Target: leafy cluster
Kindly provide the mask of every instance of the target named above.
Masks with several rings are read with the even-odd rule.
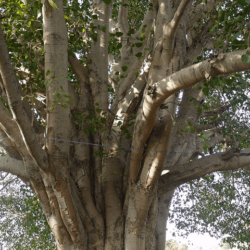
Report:
[[[216,238],[220,238],[224,235],[228,236],[223,240],[231,245],[231,247],[236,247],[239,249],[250,249],[250,237],[249,233],[250,223],[250,212],[249,208],[250,202],[249,196],[250,186],[250,179],[249,171],[241,168],[240,170],[215,173],[183,185],[178,190],[173,202],[174,206],[172,213],[171,220],[176,223],[180,235],[184,236],[194,232],[204,233],[207,232],[212,236]],[[179,198],[179,202],[175,200]]]
[[[42,211],[42,208],[37,198],[29,187],[17,179],[13,176],[7,176],[4,181],[1,182],[1,186],[6,182],[11,184],[6,186],[4,190],[1,191],[0,202],[0,241],[13,249],[19,250],[23,249],[28,250],[37,249],[52,250],[56,248],[51,230]],[[2,179],[5,176],[1,175]]]

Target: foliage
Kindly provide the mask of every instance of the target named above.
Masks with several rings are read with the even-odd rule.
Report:
[[[40,204],[37,198],[29,187],[13,176],[6,176],[2,174],[1,178],[6,177],[1,182],[1,186],[5,186],[5,190],[1,190],[0,203],[0,242],[7,246],[11,246],[11,249],[21,250],[22,249],[27,250],[38,249],[51,250],[56,249],[51,231],[48,225]]]
[[[207,232],[213,237],[220,238],[224,235],[228,236],[224,238],[224,242],[229,243],[232,248],[236,247],[239,249],[250,249],[250,238],[249,231],[250,213],[249,209],[250,201],[249,197],[250,185],[250,177],[249,170],[243,169],[235,171],[229,171],[212,174],[181,186],[178,190],[175,199],[182,200],[182,202],[174,202],[174,208],[172,216],[172,220],[174,220],[179,230],[180,235],[184,236],[194,232],[198,232],[203,233]]]

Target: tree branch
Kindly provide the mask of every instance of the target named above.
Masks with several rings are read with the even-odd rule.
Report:
[[[25,173],[25,167],[22,160],[18,160],[8,156],[1,156],[0,159],[0,170],[15,175],[22,177],[27,177]]]
[[[98,19],[93,19],[94,25],[99,26],[106,27],[106,32],[97,29],[97,42],[92,42],[89,56],[92,60],[92,64],[90,66],[90,85],[92,89],[92,93],[93,97],[95,103],[99,103],[101,109],[105,111],[108,109],[108,50],[109,23],[110,11],[110,6],[105,4],[103,1],[93,0],[93,7],[98,15]]]
[[[72,84],[69,80],[68,82],[68,90],[71,96],[70,97],[70,106],[71,110],[72,110],[76,108],[78,103],[79,103],[79,99],[78,95],[76,91],[72,85]]]
[[[154,11],[153,11],[150,9],[149,8],[145,15],[140,27],[138,31],[133,35],[132,36],[135,40],[138,37],[140,37],[143,27],[145,28],[146,27],[145,31],[146,37],[148,36],[150,29],[153,23],[155,17],[154,16]],[[155,0],[151,0],[147,3],[149,4],[153,4],[153,3],[158,1]]]
[[[241,56],[247,51],[245,50],[230,53],[226,53],[221,55],[222,60],[217,60],[212,66],[208,60],[201,62],[183,69],[169,76],[154,84],[148,92],[144,99],[144,103],[140,112],[137,117],[133,136],[133,140],[132,147],[142,149],[140,150],[135,150],[131,152],[131,157],[130,168],[132,169],[139,166],[141,161],[144,147],[144,144],[148,138],[154,126],[157,112],[160,105],[166,98],[182,89],[186,88],[206,79],[205,75],[208,74],[213,77],[221,74],[225,74],[250,69],[250,64],[246,64],[241,60]],[[137,177],[132,178],[131,180],[135,181]]]
[[[82,65],[78,59],[71,56],[70,57],[69,55],[68,60],[73,69],[75,73],[79,79],[80,80],[84,82],[87,82],[87,77],[88,73],[86,68]]]
[[[172,54],[173,44],[173,42],[177,28],[183,15],[186,8],[190,1],[191,0],[182,0],[176,11],[172,20],[168,23],[164,25],[163,30],[163,38],[165,41],[163,45],[163,47],[165,50],[165,54],[167,55],[168,61],[169,61]]]
[[[46,131],[46,136],[52,138],[68,140],[70,136],[70,116],[69,118],[70,110],[68,101],[69,99],[69,83],[67,79],[68,73],[68,36],[64,15],[63,0],[54,0],[58,7],[57,9],[51,9],[51,12],[48,16],[46,2],[43,3],[43,23],[44,21],[43,30],[44,43],[45,57],[45,64],[46,80],[49,84],[46,85],[46,93],[47,115],[46,125],[48,129]],[[67,159],[69,150],[69,143],[65,141],[64,142],[55,140],[47,140],[46,145],[49,155],[55,159],[54,164],[54,169],[57,168],[62,170],[62,166],[67,167],[61,162],[66,159]]]
[[[0,116],[5,118],[0,121],[0,127],[3,132],[2,134],[3,138],[7,138],[4,145],[7,147],[12,145],[12,142],[15,146],[13,152],[18,158],[19,154],[17,153],[19,152],[21,155],[22,156],[27,156],[27,154],[30,158],[30,155],[28,151],[26,146],[24,146],[24,143],[22,139],[22,136],[19,129],[17,124],[12,118],[10,113],[5,107],[1,101],[0,102]],[[16,150],[19,151],[15,152]],[[8,142],[9,140],[9,144]]]
[[[10,157],[20,160],[22,159],[22,158],[19,152],[11,140],[9,139],[7,134],[0,128],[0,138],[4,140],[0,140],[0,144],[4,149]]]
[[[119,6],[118,21],[118,29],[125,35],[127,34],[129,30],[128,17],[128,11],[129,7],[128,6],[124,6],[124,4],[128,4],[128,0],[121,0],[121,5]]]
[[[203,0],[202,3],[199,4],[191,8],[189,12],[192,15],[189,15],[187,21],[186,19],[187,27],[187,31],[190,31],[194,26],[196,27],[200,25],[201,24],[197,24],[197,20],[201,19],[201,18],[205,17],[206,13],[207,13],[213,10],[215,7],[221,1],[215,0]]]
[[[144,60],[139,60],[135,55],[138,53],[143,53],[145,59],[151,51],[147,51],[144,55],[145,46],[150,46],[147,44],[150,40],[150,32],[151,28],[154,18],[152,10],[148,10],[146,14],[142,24],[139,30],[130,38],[128,42],[124,43],[122,49],[121,48],[122,59],[119,64],[115,65],[113,68],[113,72],[120,71],[121,73],[121,67],[124,66],[130,67],[127,76],[121,80],[117,88],[117,92],[114,103],[112,105],[112,112],[116,114],[118,104],[123,98],[126,93],[134,83],[136,76],[136,72],[140,72]],[[146,29],[144,30],[145,36],[149,38],[142,41],[143,46],[139,47],[134,47],[132,53],[130,46],[127,45],[133,42],[137,42],[137,37],[141,37],[142,29]],[[115,76],[115,73],[111,74]]]
[[[208,124],[195,124],[194,127],[198,132],[201,131],[205,130],[212,129],[216,126],[220,124],[219,123],[215,121],[216,122],[212,122]]]
[[[164,175],[160,178],[159,187],[159,195],[160,195],[184,183],[204,176],[210,173],[217,171],[232,170],[244,167],[250,165],[250,149],[246,149],[238,153],[233,153],[230,161],[221,159],[223,158],[221,153],[209,156],[180,165],[175,166],[173,170]]]
[[[175,12],[174,16],[169,25],[171,27],[171,31],[170,32],[171,36],[173,36],[181,19],[186,8],[190,1],[191,0],[182,0],[182,1],[178,7],[177,11]]]
[[[35,132],[31,125],[28,117],[23,107],[20,93],[18,89],[18,83],[16,79],[15,75],[8,53],[7,47],[4,40],[3,32],[0,26],[0,67],[1,75],[3,79],[4,86],[6,90],[9,104],[14,118],[17,123],[21,133],[23,137],[24,142],[29,152],[34,159],[41,168],[45,170],[48,166],[47,154],[43,151],[36,138]]]
[[[208,148],[214,147],[216,145],[220,143],[227,142],[231,142],[231,140],[228,135],[226,138],[222,135],[216,135],[216,136],[207,141],[205,141],[206,144]],[[201,148],[200,149],[201,152],[203,148],[203,143],[201,142],[197,142],[197,148]]]
[[[200,118],[211,116],[213,116],[217,114],[221,114],[227,110],[231,107],[230,103],[229,105],[226,105],[218,108],[214,110],[202,112],[202,115],[201,113]]]

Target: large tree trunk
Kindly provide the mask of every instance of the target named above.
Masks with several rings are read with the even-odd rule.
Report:
[[[208,22],[202,26],[198,21],[208,12],[212,11],[218,2],[214,0],[204,1],[200,4],[192,5],[190,0],[174,1],[150,0],[148,8],[140,27],[135,34],[129,35],[128,9],[126,0],[121,1],[116,22],[115,34],[121,36],[119,46],[119,56],[112,61],[108,54],[109,35],[112,5],[106,5],[102,0],[95,0],[91,3],[96,15],[91,24],[91,47],[88,43],[82,54],[89,60],[84,63],[68,53],[69,32],[65,22],[63,0],[43,0],[43,22],[44,64],[40,67],[45,76],[46,90],[43,94],[46,101],[46,107],[40,108],[41,101],[37,97],[35,109],[25,98],[16,76],[10,60],[3,33],[0,28],[0,85],[7,107],[0,101],[0,135],[10,139],[0,143],[10,157],[0,157],[0,169],[18,176],[33,189],[39,199],[54,237],[58,250],[165,250],[166,223],[170,204],[175,188],[184,183],[212,172],[222,170],[236,169],[250,164],[249,149],[245,149],[241,158],[232,155],[229,161],[218,154],[207,156],[203,155],[203,145],[198,135],[202,130],[208,139],[206,143],[211,148],[230,139],[215,129],[216,124],[199,124],[199,119],[224,111],[219,108],[210,112],[201,112],[205,97],[202,91],[192,86],[210,77],[250,69],[250,64],[245,63],[240,59],[246,50],[222,54],[214,61],[206,60],[194,64],[203,47],[211,42],[211,38],[207,34],[212,23]],[[45,129],[33,120],[35,111],[42,117]],[[73,71],[74,85],[68,80],[69,68]],[[198,160],[198,154],[204,157]]]

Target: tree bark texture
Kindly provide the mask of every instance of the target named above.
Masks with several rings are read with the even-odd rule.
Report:
[[[210,37],[206,36],[210,23],[204,24],[199,33],[194,33],[192,27],[198,26],[198,20],[206,12],[201,10],[212,11],[219,1],[209,0],[193,6],[189,0],[175,1],[150,0],[151,7],[147,12],[140,28],[133,35],[125,36],[129,30],[127,1],[123,0],[115,23],[117,31],[122,32],[120,53],[121,57],[115,60],[108,56],[108,46],[111,15],[111,6],[99,0],[94,0],[92,4],[99,17],[92,21],[96,27],[106,27],[106,30],[96,29],[96,38],[91,44],[88,55],[92,62],[88,67],[75,57],[68,54],[68,31],[65,22],[63,0],[54,0],[58,8],[53,8],[48,0],[43,0],[43,20],[44,64],[40,67],[45,75],[46,89],[46,106],[40,114],[45,122],[45,129],[38,133],[28,113],[33,112],[29,104],[25,106],[22,90],[12,65],[2,31],[0,30],[0,84],[10,109],[10,113],[0,101],[0,120],[0,136],[10,138],[0,143],[9,155],[0,158],[0,170],[16,175],[31,187],[39,199],[54,237],[58,250],[165,250],[166,223],[170,204],[175,188],[184,183],[215,171],[235,169],[250,165],[249,148],[241,151],[242,156],[233,155],[229,161],[217,154],[199,158],[202,153],[202,143],[196,138],[201,130],[208,134],[209,139],[208,144],[212,147],[224,142],[226,138],[221,134],[214,139],[215,131],[213,125],[203,127],[198,124],[199,118],[209,116],[196,110],[205,98],[203,91],[191,87],[207,78],[250,69],[250,65],[243,62],[240,57],[247,51],[243,50],[221,54],[215,61],[206,60],[195,63],[203,48],[211,42]],[[76,89],[67,78],[69,66],[73,68],[78,84]],[[94,118],[103,124],[96,129],[86,121]],[[138,46],[131,47],[143,33],[147,38]],[[117,83],[114,76],[124,74],[124,65],[128,70],[127,75]],[[111,86],[116,93],[112,104],[108,90]],[[80,116],[84,124],[79,125],[74,121]],[[137,53],[143,53],[143,59],[137,59]],[[40,112],[40,105],[38,99],[35,108]],[[190,98],[196,99],[196,106],[190,102]],[[192,131],[186,130],[190,123],[193,127]],[[148,47],[152,47],[152,51],[144,50]],[[180,93],[184,94],[180,101]],[[89,132],[92,127],[94,134]]]

